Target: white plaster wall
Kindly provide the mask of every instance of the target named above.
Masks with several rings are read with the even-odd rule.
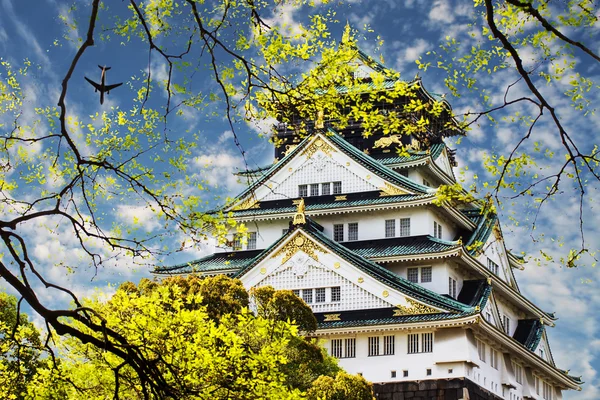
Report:
[[[452,277],[457,280],[457,295],[462,288],[464,279],[460,270],[454,262],[439,260],[432,260],[428,262],[424,260],[418,264],[406,263],[391,263],[383,264],[384,267],[406,279],[408,268],[432,266],[432,282],[418,283],[420,285],[437,293],[442,294],[449,294],[449,282],[448,278]]]

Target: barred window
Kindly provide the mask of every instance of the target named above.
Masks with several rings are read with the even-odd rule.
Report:
[[[385,355],[393,355],[395,351],[395,336],[384,336],[383,338],[383,342],[384,346],[383,353]]]
[[[247,244],[247,248],[248,250],[252,250],[256,249],[257,243],[257,233],[255,232],[249,232],[248,235]]]
[[[534,376],[534,380],[535,390],[536,394],[540,395],[541,393],[541,379],[536,376]]]
[[[378,356],[379,354],[379,338],[380,337],[377,336],[373,337],[368,337],[368,356]]]
[[[449,288],[448,293],[451,297],[456,299],[457,297],[457,283],[455,279],[451,277],[449,277]]]
[[[302,298],[305,302],[305,303],[309,304],[313,302],[313,290],[311,289],[303,289],[302,292]]]
[[[233,250],[241,250],[242,246],[241,242],[241,238],[239,234],[234,234],[232,245]]]
[[[318,288],[316,289],[315,290],[315,302],[317,303],[321,303],[325,302],[325,295],[326,291],[325,288]]]
[[[510,336],[510,319],[508,316],[504,315],[503,316],[503,325],[505,333]]]
[[[334,237],[334,241],[339,242],[345,241],[344,240],[344,225],[342,224],[334,224],[333,229]]]
[[[342,182],[338,181],[339,182],[333,182],[333,194],[341,194],[342,192]]]
[[[487,265],[489,270],[495,274],[498,275],[499,270],[499,266],[495,262],[488,258],[487,261]]]
[[[417,334],[409,334],[408,337],[408,351],[407,349],[408,354],[412,354],[419,353],[419,335]]]
[[[441,224],[440,224],[435,221],[434,222],[434,237],[439,238],[437,239],[442,239],[442,228]]]
[[[355,358],[356,356],[356,339],[354,338],[347,338],[349,339],[345,339],[345,358]]]
[[[310,196],[318,196],[319,194],[319,184],[311,184],[310,187]]]
[[[520,365],[513,362],[512,365],[513,365],[513,369],[516,382],[520,384],[522,384],[523,378],[522,368]]]
[[[330,186],[331,186],[329,182],[327,183],[322,183],[321,186],[321,194],[324,195],[330,195]]]
[[[308,195],[308,186],[306,185],[299,185],[298,188],[298,197],[307,197]]]
[[[342,350],[342,339],[332,339],[331,342],[331,356],[338,358],[342,358],[343,357]]]
[[[544,381],[543,384],[543,391],[542,395],[545,400],[552,400],[553,396],[553,390],[552,386],[548,383]]]
[[[479,340],[477,340],[477,349],[479,357],[479,358],[482,362],[486,362],[486,347],[485,343]]]
[[[349,223],[348,226],[348,240],[350,241],[354,241],[358,240],[358,223]]]
[[[498,370],[498,359],[499,355],[498,351],[494,350],[495,349],[490,349],[490,364],[494,369]]]
[[[292,293],[298,297],[300,297],[300,291],[299,289],[295,289],[291,291],[294,292]]]
[[[418,268],[408,268],[407,271],[407,278],[410,282],[417,283],[418,283]]]
[[[422,333],[421,335],[422,343],[422,347],[421,352],[426,353],[434,352],[433,351],[433,334],[434,333],[431,332],[427,333]]]
[[[402,237],[406,236],[410,236],[410,218],[401,218],[400,221],[400,236]]]
[[[421,282],[423,283],[432,282],[432,267],[422,267],[421,270]]]
[[[395,222],[395,218],[390,220],[385,220],[385,237],[387,238],[391,238],[396,236]]]
[[[333,302],[337,302],[341,301],[341,287],[337,286],[338,287],[332,287],[331,290],[331,301]]]

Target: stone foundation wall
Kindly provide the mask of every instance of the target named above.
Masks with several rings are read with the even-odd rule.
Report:
[[[467,387],[469,394],[469,400],[501,400],[501,398],[482,388],[468,380],[462,379],[453,379],[449,380],[429,380],[417,382],[405,382],[378,384],[373,385],[376,400],[456,400],[463,399],[463,388]]]

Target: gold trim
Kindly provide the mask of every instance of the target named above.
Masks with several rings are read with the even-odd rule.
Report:
[[[343,195],[339,196],[335,196],[335,201],[346,201],[347,199],[347,195]]]
[[[384,290],[382,294],[384,298],[387,298],[389,296],[389,292],[386,290]]]
[[[265,273],[266,275],[266,268],[262,267],[260,270],[260,273],[264,275]]]
[[[339,262],[335,262],[334,264],[334,268],[337,269],[339,269],[341,265]]]
[[[292,172],[293,170],[292,166],[291,168],[290,166],[288,169],[288,172]]]
[[[371,178],[371,175],[367,175],[366,178],[368,180],[372,179]]]
[[[418,302],[409,298],[405,298],[409,306],[397,305],[395,310],[393,316],[411,315],[432,314],[441,312],[431,307],[424,304]]]
[[[293,224],[296,225],[302,225],[306,224],[305,211],[305,207],[304,200],[305,199],[301,198],[297,206],[297,211],[295,215],[294,214]],[[300,239],[304,240],[303,239],[302,237],[299,237],[295,240],[297,241]]]
[[[385,148],[390,146],[394,143],[395,143],[401,146],[402,144],[401,140],[399,135],[393,135],[389,136],[385,136],[381,138],[374,142],[374,144],[373,148]]]
[[[248,198],[232,208],[232,211],[255,209],[260,208],[260,205],[258,201],[254,197],[250,197]]]
[[[337,152],[337,150],[319,137],[300,154],[306,156],[307,159],[312,157],[316,152],[316,151],[320,150],[327,155],[331,156],[332,152]]]
[[[383,187],[380,187],[379,190],[381,190],[380,194],[380,198],[381,197],[387,196],[402,195],[409,193],[392,185],[387,182],[385,182]]]
[[[337,321],[341,321],[340,314],[325,314],[324,316],[324,320],[323,322]]]
[[[363,277],[359,277],[358,279],[358,283],[363,283],[364,282],[364,278]]]
[[[298,232],[297,235],[278,251],[271,256],[271,258],[275,258],[283,254],[284,255],[281,261],[281,265],[288,261],[292,257],[299,251],[301,251],[305,253],[309,256],[316,261],[318,261],[318,257],[316,251],[326,254],[329,252],[319,246],[309,238]]]
[[[346,166],[350,166],[350,162],[346,162]]]

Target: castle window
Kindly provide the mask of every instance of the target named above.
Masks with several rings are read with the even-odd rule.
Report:
[[[422,344],[421,352],[424,353],[428,353],[433,352],[433,333],[429,332],[431,333],[423,333],[421,334]]]
[[[412,354],[419,353],[419,338],[418,334],[409,334],[408,337],[408,348],[407,352],[408,354]]]
[[[331,356],[338,358],[342,358],[342,348],[343,350],[342,343],[342,339],[332,339],[331,342]]]
[[[344,225],[342,224],[334,224],[333,227],[333,237],[334,241],[339,242],[345,241],[344,240]]]
[[[303,289],[302,292],[302,298],[305,302],[305,303],[309,304],[313,302],[313,290],[311,289]]]
[[[396,236],[395,222],[395,218],[390,220],[385,220],[385,237],[387,238],[391,238]]]
[[[298,188],[298,197],[307,197],[308,195],[308,186],[306,185],[299,185]]]
[[[487,261],[487,265],[489,270],[495,274],[498,275],[499,270],[499,266],[495,262],[488,258]]]
[[[341,301],[341,287],[337,286],[338,287],[332,287],[331,290],[331,302],[337,302]]]
[[[407,377],[409,376],[408,374],[408,370],[403,370],[403,377]]]
[[[432,281],[432,267],[421,267],[421,282],[423,283],[427,283]]]
[[[434,221],[434,237],[439,238],[437,239],[442,239],[442,226],[438,222]]]
[[[310,196],[318,196],[319,194],[319,184],[311,184],[310,187]]]
[[[333,182],[333,194],[341,194],[342,192],[342,182],[340,181],[336,182]]]
[[[249,232],[248,235],[247,244],[247,248],[248,250],[252,250],[256,249],[257,243],[257,233],[255,232]]]
[[[396,378],[396,372],[397,371],[393,370],[392,369],[390,377],[392,378]]]
[[[291,291],[294,292],[292,293],[298,297],[300,297],[300,291],[299,289],[295,289]]]
[[[327,183],[322,183],[321,186],[321,194],[324,195],[330,195],[330,184],[329,182]]]
[[[242,249],[241,238],[239,234],[234,234],[232,245],[233,250],[240,250]]]
[[[358,223],[349,223],[348,226],[348,240],[350,241],[354,241],[358,240]]]
[[[380,337],[377,336],[373,337],[368,337],[368,356],[378,356],[379,354],[379,338]]]
[[[552,400],[553,396],[553,389],[551,385],[546,382],[543,382],[543,391],[542,395],[545,400]]]
[[[454,278],[450,277],[449,278],[449,288],[448,293],[451,297],[456,299],[457,297],[457,282]]]
[[[315,302],[318,303],[322,303],[326,301],[325,295],[326,293],[326,289],[324,288],[319,288],[315,289]]]
[[[477,340],[477,350],[479,357],[479,358],[482,362],[486,362],[486,347],[485,343],[479,340]]]
[[[427,376],[431,376],[432,374],[432,369],[428,369],[430,368],[426,369],[426,374]]]
[[[345,339],[345,349],[346,353],[345,354],[345,358],[355,358],[356,354],[356,339],[354,338],[347,338],[349,339]]]
[[[384,346],[384,350],[383,354],[386,355],[393,355],[395,351],[395,336],[391,335],[392,336],[384,336],[383,339]]]
[[[410,218],[401,218],[400,221],[400,236],[402,237],[406,236],[410,236]]]
[[[513,362],[513,368],[515,379],[517,383],[522,384],[523,380],[523,373],[522,368],[520,365]]]
[[[510,319],[508,316],[504,315],[503,316],[503,325],[504,331],[506,334],[510,336]]]
[[[416,283],[420,282],[418,280],[418,268],[408,268],[407,271],[407,279],[411,282]]]
[[[490,349],[490,364],[494,369],[498,370],[498,362],[499,352],[493,349]]]

